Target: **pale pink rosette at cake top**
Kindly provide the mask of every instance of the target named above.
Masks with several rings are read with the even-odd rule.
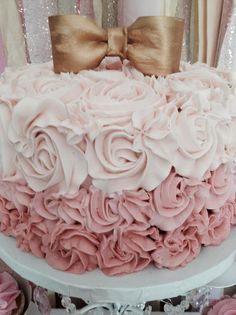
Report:
[[[8,272],[5,271],[0,273],[0,314],[3,315],[12,315],[14,310],[16,310],[18,306],[17,307],[16,301],[17,297],[21,294],[21,291],[19,290],[17,282],[15,280]]]
[[[231,227],[236,224],[236,175],[235,171],[236,141],[235,83],[230,75],[201,64],[191,65],[183,63],[181,72],[162,77],[149,77],[132,68],[128,62],[106,59],[96,70],[82,71],[78,74],[54,74],[51,64],[25,66],[15,72],[7,70],[0,81],[0,231],[16,238],[17,247],[47,260],[52,267],[65,271],[79,273],[93,270],[98,267],[107,275],[118,275],[139,271],[153,262],[157,268],[166,267],[172,269],[185,265],[199,255],[202,246],[218,245],[229,236]]]
[[[107,193],[143,188],[148,191],[153,190],[167,178],[172,168],[181,176],[202,180],[208,170],[215,171],[220,165],[234,162],[236,147],[233,135],[235,124],[235,112],[232,112],[232,100],[235,96],[227,76],[211,68],[202,65],[186,66],[182,72],[170,75],[165,78],[146,77],[130,67],[128,63],[114,65],[115,70],[110,70],[112,63],[106,61],[97,70],[83,71],[79,75],[69,74],[55,75],[50,64],[27,66],[15,72],[6,71],[0,86],[1,115],[0,128],[3,135],[1,142],[1,178],[9,180],[24,179],[33,190],[40,191],[57,186],[58,193],[72,195],[90,175],[93,185]]]

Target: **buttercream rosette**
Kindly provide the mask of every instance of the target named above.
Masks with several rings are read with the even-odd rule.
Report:
[[[235,159],[236,151],[235,132],[236,128],[235,91],[229,74],[200,64],[193,65],[183,64],[180,72],[163,77],[149,77],[132,68],[127,61],[113,63],[109,60],[103,62],[96,70],[82,71],[78,74],[54,74],[50,64],[26,66],[14,72],[7,70],[1,79],[0,96],[0,230],[4,233],[15,237],[18,248],[45,259],[50,265],[61,270],[78,273],[94,270],[97,266],[109,275],[119,275],[139,271],[153,263],[158,268],[166,267],[172,269],[183,266],[199,255],[202,246],[218,245],[229,236],[232,226],[236,225],[235,195],[236,189]]]

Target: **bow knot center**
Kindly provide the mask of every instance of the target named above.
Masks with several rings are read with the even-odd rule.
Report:
[[[127,28],[125,27],[117,27],[115,28],[108,28],[108,43],[106,55],[109,56],[118,56],[124,59],[126,58],[127,48]]]

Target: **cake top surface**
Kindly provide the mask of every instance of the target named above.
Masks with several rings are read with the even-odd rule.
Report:
[[[116,60],[107,58],[96,70],[82,71],[77,75],[68,73],[59,75],[52,72],[52,64],[28,65],[16,71],[6,70],[1,79],[0,90],[0,127],[2,136],[0,142],[0,173],[2,179],[13,180],[25,180],[33,190],[38,191],[53,187],[59,194],[73,194],[87,180],[92,181],[93,185],[108,193],[143,188],[149,191],[157,187],[170,173],[173,169],[182,176],[202,181],[209,171],[215,170],[222,164],[226,164],[232,169],[235,160],[236,146],[234,134],[236,130],[235,83],[234,75],[200,64],[182,64],[181,72],[162,77],[146,76],[131,67],[127,60],[122,64]]]

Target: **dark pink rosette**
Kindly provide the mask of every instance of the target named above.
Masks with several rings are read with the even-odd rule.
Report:
[[[20,219],[20,217],[19,213],[16,209],[13,203],[6,199],[1,196],[0,197],[0,231],[7,235],[11,235],[13,236],[15,235],[14,231]]]
[[[108,236],[103,235],[103,237],[99,247],[99,251],[97,253],[98,263],[99,267],[105,274],[110,276],[127,274],[138,271],[142,270],[149,265],[151,261],[151,257],[150,253],[155,249],[155,243],[154,239],[159,238],[158,229],[152,228],[145,230],[138,230],[135,225],[123,233],[121,229],[114,230],[114,232]]]
[[[201,239],[201,243],[204,245],[218,245],[222,243],[229,235],[231,227],[231,214],[228,205],[222,207],[216,212],[209,213],[209,220],[208,229],[205,234],[202,235]]]
[[[207,210],[203,209],[200,213],[194,213],[183,225],[176,229],[172,231],[165,233],[160,240],[156,242],[156,250],[152,253],[152,257],[157,268],[161,268],[165,267],[170,269],[174,269],[178,267],[182,267],[191,261],[199,255],[201,247],[200,235],[206,231],[208,224],[208,219]]]
[[[153,204],[155,209],[155,213],[151,219],[150,223],[165,231],[172,231],[177,228],[181,226],[193,212],[200,212],[203,208],[209,194],[209,185],[206,183],[197,180],[193,180],[185,178],[179,175],[172,171],[169,176],[153,191]]]
[[[211,177],[207,180],[210,185],[210,187],[209,196],[206,201],[206,208],[209,209],[217,209],[221,207],[228,201],[232,201],[235,199],[236,185],[236,178],[234,174],[224,165],[220,165],[215,171],[211,172]]]
[[[56,221],[45,220],[44,218],[37,215],[29,215],[25,214],[21,219],[20,223],[16,227],[16,243],[19,248],[24,251],[29,252],[36,256],[41,258],[45,256],[42,240],[44,237],[50,234]]]
[[[59,196],[55,193],[57,189],[49,189],[35,194],[35,197],[32,202],[32,207],[35,212],[40,216],[48,220],[54,220],[61,219],[68,224],[72,224],[78,222],[84,226],[85,225],[86,217],[88,212],[90,196],[89,192],[84,188],[80,188],[78,192],[75,195],[67,197],[68,196]]]
[[[77,224],[69,225],[64,223],[58,222],[54,229],[50,234],[43,237],[44,250],[46,255],[46,259],[49,265],[56,269],[74,273],[82,273],[86,271],[90,271],[94,270],[97,266],[97,260],[96,255],[99,243],[96,235],[85,230],[81,225]]]
[[[89,208],[86,214],[87,223],[86,228],[96,233],[105,233],[113,231],[116,228],[121,225],[123,219],[119,212],[117,204],[113,203],[111,198],[110,198],[102,191],[91,185],[90,190],[90,199]]]
[[[124,191],[119,194],[114,194],[113,198],[109,202],[110,207],[119,213],[119,215],[123,218],[125,222],[125,226],[128,226],[134,223],[146,226],[146,229],[150,227],[149,219],[152,217],[154,212],[151,201],[152,196],[143,189],[138,190]]]
[[[22,221],[25,215],[28,211],[28,207],[30,207],[31,203],[34,193],[24,182],[20,183],[14,183],[1,181],[0,184],[0,230],[7,235],[11,235],[15,236],[16,232],[16,228],[18,224]]]

